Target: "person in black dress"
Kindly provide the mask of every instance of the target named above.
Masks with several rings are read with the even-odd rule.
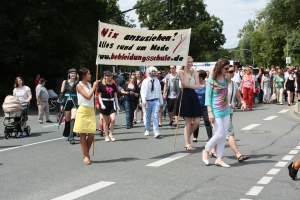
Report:
[[[102,81],[99,85],[98,87],[99,97],[100,107],[101,105],[100,113],[103,115],[104,123],[105,141],[109,142],[110,141],[115,141],[115,139],[113,136],[114,127],[115,125],[116,111],[120,110],[118,103],[117,93],[118,91],[117,85],[114,82],[112,78],[112,74],[109,70],[104,72],[104,77]],[[108,134],[108,125],[110,121],[110,134]]]
[[[287,92],[288,98],[288,105],[291,106],[293,102],[293,99],[294,95],[293,97],[295,90],[295,85],[298,90],[297,86],[297,82],[295,80],[294,75],[294,71],[289,71],[288,74],[289,72],[289,76],[285,81],[284,86],[284,90],[288,91]]]

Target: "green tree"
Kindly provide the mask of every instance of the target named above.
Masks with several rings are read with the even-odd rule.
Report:
[[[216,17],[212,15],[212,17],[206,10],[206,6],[202,0],[173,0],[172,12],[168,13],[166,1],[162,1],[159,3],[146,6],[143,7],[141,6],[156,1],[154,0],[138,0],[135,6],[137,8],[136,13],[138,14],[138,18],[141,23],[141,28],[147,28],[150,30],[166,30],[183,29],[192,28],[191,36],[189,53],[195,60],[200,61],[205,61],[205,54],[209,51],[217,51],[219,47],[225,43],[225,37],[222,33],[223,29],[223,21]]]

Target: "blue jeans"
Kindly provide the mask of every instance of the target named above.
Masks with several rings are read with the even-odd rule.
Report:
[[[154,101],[147,101],[146,112],[145,116],[146,116],[145,122],[145,126],[146,130],[150,131],[151,123],[151,116],[153,113],[153,130],[154,134],[155,134],[159,133],[158,118],[158,114],[160,107],[159,99]]]
[[[124,100],[123,102],[126,115],[126,125],[130,127],[132,124],[134,116],[134,111],[136,107],[136,105],[134,101],[130,101]]]

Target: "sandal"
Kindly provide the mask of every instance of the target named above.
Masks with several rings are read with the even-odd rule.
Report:
[[[186,146],[184,147],[186,151],[195,151],[197,149],[191,146]]]
[[[135,118],[133,121],[133,124],[136,124],[137,122],[137,120]]]
[[[194,138],[193,141],[195,144],[197,142],[197,138]]]
[[[242,161],[249,159],[249,156],[245,155],[241,155],[237,160],[240,162],[244,162]]]

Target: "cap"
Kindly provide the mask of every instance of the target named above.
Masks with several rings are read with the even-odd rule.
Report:
[[[77,72],[76,69],[73,68],[69,70],[68,73],[75,72]]]
[[[40,78],[39,81],[40,83],[45,82],[47,82],[47,80],[43,78]]]
[[[105,71],[104,74],[106,76],[112,76],[112,73],[109,71]]]

